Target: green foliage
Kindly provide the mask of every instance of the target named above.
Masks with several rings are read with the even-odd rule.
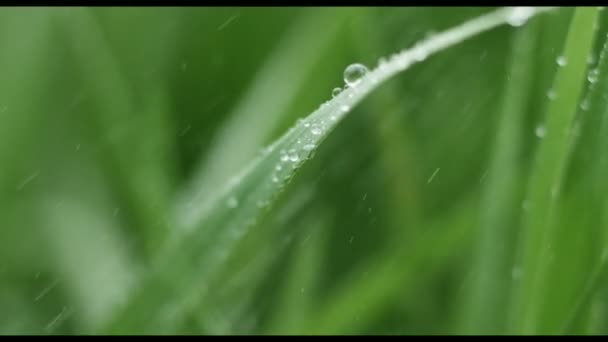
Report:
[[[77,334],[81,333],[174,334],[291,334],[548,333],[603,334],[608,313],[607,268],[608,251],[607,180],[608,98],[607,17],[602,8],[551,9],[520,26],[497,26],[513,20],[511,8],[495,12],[485,8],[10,8],[0,11],[0,75],[0,166],[0,334]],[[358,84],[330,100],[333,87],[343,86],[343,69],[354,61],[367,65],[371,72]],[[379,58],[415,45],[421,42],[375,70]]]

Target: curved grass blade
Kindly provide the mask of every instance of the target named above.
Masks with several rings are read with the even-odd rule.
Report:
[[[206,281],[223,263],[234,246],[256,221],[266,208],[270,205],[293,176],[298,168],[313,156],[315,150],[353,107],[385,81],[434,54],[483,32],[507,23],[520,25],[533,16],[546,11],[551,8],[503,8],[479,17],[420,42],[414,47],[394,55],[387,61],[361,78],[356,85],[350,87],[299,122],[255,159],[223,188],[216,200],[201,209],[196,219],[184,226],[186,233],[170,241],[154,268],[131,299],[108,327],[108,333],[123,333],[129,331],[145,331],[155,333],[168,333],[177,325],[190,305],[207,293]]]

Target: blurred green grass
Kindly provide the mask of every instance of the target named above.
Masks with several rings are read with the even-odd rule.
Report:
[[[608,233],[605,168],[608,60],[599,57],[607,39],[606,12],[595,8],[564,8],[535,18],[523,27],[502,26],[435,55],[381,86],[344,120],[231,253],[213,278],[203,283],[191,283],[200,260],[186,260],[166,274],[157,274],[158,288],[139,298],[142,312],[162,320],[163,326],[145,327],[144,317],[119,316],[122,305],[128,302],[168,243],[180,237],[179,227],[174,226],[174,206],[200,206],[263,148],[330,97],[332,88],[343,85],[342,70],[354,61],[375,67],[379,58],[408,47],[420,39],[492,10],[488,8],[4,8],[0,10],[0,75],[0,267],[0,334],[70,334],[104,332],[107,323],[121,317],[115,328],[123,332],[179,334],[318,333],[350,334],[541,333],[605,334],[608,311],[605,270]],[[569,64],[560,69],[555,60],[564,52]],[[593,68],[600,70],[596,82],[585,80]],[[548,131],[541,139],[534,134],[540,124]],[[559,196],[546,198],[556,184],[561,188]],[[559,91],[554,102],[546,95],[552,88]],[[156,307],[157,299],[161,297],[171,307]],[[178,289],[207,290],[207,296]],[[200,201],[187,202],[195,192]]]

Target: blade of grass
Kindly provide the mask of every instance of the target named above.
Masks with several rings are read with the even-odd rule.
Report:
[[[91,98],[96,108],[93,118],[98,130],[96,134],[105,166],[115,192],[126,199],[123,211],[133,213],[133,225],[143,244],[141,251],[145,261],[150,260],[165,237],[167,229],[163,215],[168,202],[169,186],[168,175],[170,171],[165,169],[165,165],[174,165],[174,162],[167,162],[173,154],[169,152],[171,148],[166,130],[170,126],[166,117],[166,105],[162,90],[150,85],[141,87],[150,98],[140,106],[136,105],[136,93],[132,83],[126,76],[107,41],[103,31],[91,9],[83,8],[71,8],[55,11],[55,17],[59,29],[66,38],[81,73],[85,89],[91,91],[86,96]],[[141,139],[141,130],[146,130],[146,139]]]
[[[356,334],[361,332],[360,322],[368,322],[377,317],[388,303],[398,297],[415,296],[416,290],[415,283],[422,273],[429,275],[441,268],[444,262],[462,251],[469,243],[473,232],[472,213],[478,204],[470,199],[457,206],[444,217],[425,222],[425,230],[420,233],[415,243],[409,249],[395,244],[380,255],[368,261],[340,283],[338,287],[325,297],[326,299],[304,322],[304,334]]]
[[[581,229],[588,231],[588,248],[597,247],[589,267],[592,271],[587,278],[581,295],[563,327],[563,333],[573,334],[579,332],[584,326],[583,317],[591,308],[592,300],[597,293],[600,286],[604,285],[608,252],[608,217],[605,213],[608,202],[608,184],[605,180],[605,176],[608,172],[608,163],[605,157],[605,149],[608,144],[606,136],[608,132],[608,99],[606,95],[608,91],[608,84],[600,76],[608,74],[608,36],[605,30],[601,35],[604,42],[596,66],[587,74],[598,79],[590,83],[589,92],[585,100],[590,106],[582,111],[582,132],[578,142],[577,150],[576,171],[572,177],[577,186],[573,188],[573,196],[576,202],[585,204],[577,211],[583,213],[579,220]],[[597,240],[598,234],[604,237]]]
[[[505,328],[504,324],[506,317],[504,308],[508,305],[508,296],[511,280],[512,257],[511,252],[514,246],[517,220],[520,212],[520,168],[518,164],[522,150],[522,131],[524,116],[529,103],[529,95],[533,73],[533,60],[534,48],[539,26],[532,23],[523,29],[516,32],[511,43],[512,51],[502,104],[501,113],[493,155],[490,165],[483,197],[474,265],[471,270],[472,282],[465,307],[467,309],[463,331],[468,334],[491,334],[502,333]]]
[[[516,296],[516,332],[528,334],[532,333],[555,332],[554,328],[541,323],[540,311],[545,304],[543,291],[552,285],[547,282],[547,270],[551,260],[552,246],[557,237],[555,233],[555,224],[556,202],[561,190],[565,167],[567,163],[572,123],[585,80],[586,61],[592,45],[598,13],[597,8],[577,8],[571,23],[564,49],[563,57],[566,64],[558,69],[554,85],[556,99],[549,103],[546,116],[546,135],[540,145],[530,179],[527,199],[529,206],[524,218],[525,239],[523,243],[522,276]]]
[[[504,8],[479,17],[423,41],[413,48],[396,54],[385,63],[364,76],[357,85],[347,89],[297,124],[269,147],[226,185],[215,200],[208,206],[195,209],[201,212],[194,216],[199,218],[187,224],[184,235],[170,241],[154,268],[124,308],[118,312],[114,320],[104,331],[111,333],[119,333],[129,331],[167,332],[181,320],[184,306],[203,295],[206,290],[205,281],[224,262],[230,251],[281,191],[302,164],[313,155],[314,151],[352,108],[371,92],[388,79],[407,69],[412,65],[434,54],[483,32],[507,23],[521,24],[530,17],[549,10],[548,8]]]

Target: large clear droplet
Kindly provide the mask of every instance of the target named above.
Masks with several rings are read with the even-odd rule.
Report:
[[[358,63],[349,65],[344,72],[344,81],[349,87],[353,87],[357,85],[361,80],[368,72],[367,67]]]

